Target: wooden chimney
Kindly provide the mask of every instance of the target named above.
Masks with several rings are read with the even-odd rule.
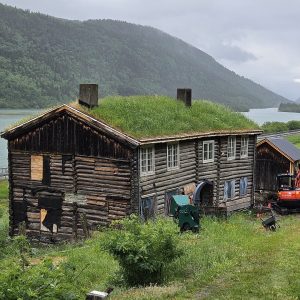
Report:
[[[83,105],[89,108],[92,108],[98,106],[98,85],[96,84],[80,84],[79,91],[79,104]]]
[[[190,107],[192,104],[192,89],[186,88],[178,88],[177,91],[177,100],[183,101],[187,107]]]

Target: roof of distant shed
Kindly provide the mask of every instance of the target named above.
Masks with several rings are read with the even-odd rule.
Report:
[[[259,146],[263,144],[263,143],[267,143],[277,150],[279,152],[285,155],[290,161],[294,162],[300,160],[300,149],[299,149],[290,142],[284,139],[280,138],[265,138],[265,139],[261,141],[256,145]]]

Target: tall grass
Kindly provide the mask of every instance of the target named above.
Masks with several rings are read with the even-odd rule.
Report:
[[[101,100],[99,107],[90,110],[89,113],[102,120],[137,138],[146,137],[172,135],[183,133],[192,133],[221,130],[257,129],[258,126],[241,114],[237,113],[222,105],[203,100],[194,101],[192,107],[188,108],[181,102],[165,96],[140,96],[120,97],[116,96],[106,98]]]
[[[295,145],[296,147],[300,148],[300,135],[290,135],[292,136],[288,136],[287,139],[289,141]]]

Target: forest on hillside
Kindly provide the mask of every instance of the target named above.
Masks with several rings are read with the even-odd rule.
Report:
[[[236,74],[220,65],[210,56],[196,48],[180,40],[153,28],[110,20],[69,21],[23,10],[0,4],[0,108],[38,108],[71,101],[77,97],[79,83],[98,83],[100,88],[100,96],[115,95],[157,94],[175,96],[177,87],[189,87],[193,89],[193,99],[206,99],[225,104],[236,110],[246,110],[250,108],[273,107],[287,100],[255,83]]]

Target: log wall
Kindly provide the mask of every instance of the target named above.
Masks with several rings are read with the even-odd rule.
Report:
[[[138,202],[136,192],[138,185],[137,178],[137,161],[134,157],[135,153],[130,147],[100,132],[88,127],[80,121],[66,114],[57,116],[43,125],[42,123],[35,129],[9,141],[10,197],[10,231],[12,235],[18,233],[20,223],[25,222],[28,236],[33,240],[45,242],[54,242],[79,238],[89,235],[89,231],[101,226],[106,226],[111,222],[130,214]],[[46,227],[41,225],[41,219],[47,218]]]
[[[43,184],[41,180],[31,180],[30,174],[31,170],[31,153],[11,152],[12,181],[12,197],[10,214],[12,233],[16,234],[20,223],[25,221],[27,225],[27,233],[32,239],[47,242],[55,242],[67,239],[75,239],[86,235],[85,229],[92,230],[100,226],[106,226],[112,221],[122,218],[131,212],[131,163],[127,161],[122,161],[110,159],[75,156],[65,162],[62,155],[49,155],[50,163],[51,183],[47,186]],[[41,231],[40,220],[41,222],[40,211],[43,208],[59,214],[58,232],[54,233]],[[50,201],[45,208],[41,200],[44,199]],[[54,203],[61,199],[61,205],[57,208]],[[84,225],[84,218],[88,221]]]
[[[229,212],[250,207],[253,202],[253,182],[254,160],[256,140],[255,136],[249,136],[248,153],[248,157],[244,158],[240,157],[241,143],[241,136],[236,136],[236,157],[232,160],[227,160],[227,151],[228,137],[214,137],[214,162],[203,163],[203,141],[212,140],[211,138],[180,142],[180,168],[171,171],[167,170],[167,144],[155,144],[155,174],[140,177],[140,187],[141,197],[154,194],[156,198],[156,209],[157,213],[164,213],[166,202],[165,204],[166,193],[171,190],[180,190],[186,185],[199,182],[206,179],[213,182],[213,205],[219,207],[224,207]],[[235,193],[233,198],[224,200],[224,187],[225,181],[235,180]],[[247,177],[248,182],[246,195],[240,196],[240,177]]]

